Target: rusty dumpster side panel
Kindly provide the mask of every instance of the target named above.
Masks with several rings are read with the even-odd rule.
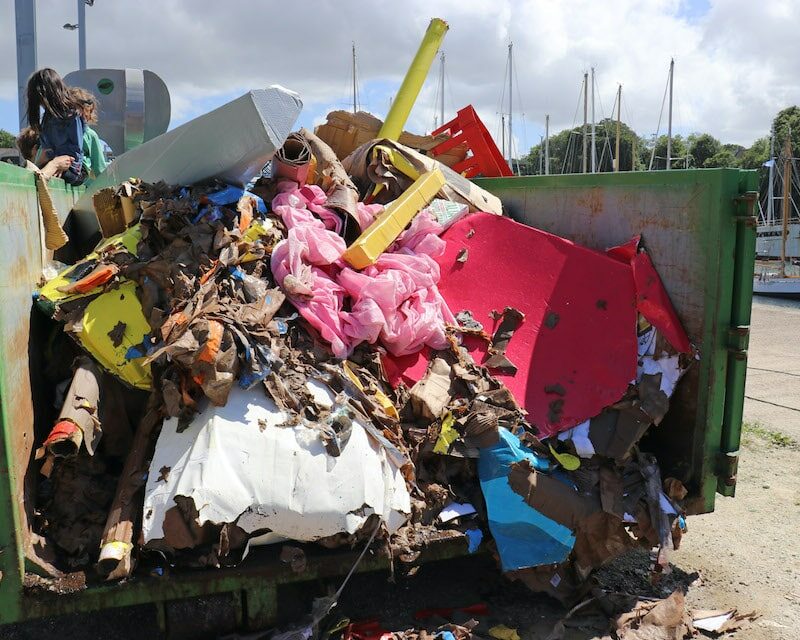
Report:
[[[48,256],[45,248],[33,172],[0,162],[0,252],[4,271],[0,277],[0,418],[2,422],[2,438],[0,442],[0,584],[0,618],[18,616],[24,567],[25,550],[30,538],[28,523],[33,501],[27,499],[26,473],[34,445],[34,405],[32,391],[29,349],[31,340],[32,292]],[[79,192],[68,187],[59,179],[49,183],[53,200],[62,220],[73,204]]]

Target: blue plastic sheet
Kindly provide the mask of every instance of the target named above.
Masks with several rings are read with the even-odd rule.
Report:
[[[257,207],[257,211],[263,214],[267,212],[267,208],[262,198],[254,194],[239,187],[228,185],[223,189],[207,196],[208,201],[215,205],[227,205],[237,203],[242,196],[246,194],[256,200]]]
[[[550,471],[550,465],[547,459],[539,457],[520,442],[519,438],[504,428],[499,428],[500,440],[497,444],[481,449],[478,467],[480,484],[486,503],[490,530],[495,540],[504,572],[548,564],[560,563],[566,559],[575,543],[575,537],[570,529],[545,516],[527,504],[510,486],[508,480],[511,464],[527,459],[537,471]]]
[[[479,529],[469,529],[464,532],[468,540],[468,552],[471,554],[476,552],[480,546],[483,539],[483,532]]]

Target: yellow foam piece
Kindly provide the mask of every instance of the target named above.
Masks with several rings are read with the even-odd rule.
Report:
[[[39,291],[40,296],[53,303],[60,303],[94,294],[94,290],[84,293],[66,293],[58,291],[59,287],[69,286],[73,282],[68,278],[72,272],[87,261],[97,259],[100,251],[115,244],[122,246],[133,255],[137,255],[138,242],[142,239],[140,225],[136,224],[123,232],[101,242],[96,248],[94,252],[88,255],[80,262],[65,269],[54,278],[48,281]]]
[[[580,467],[580,459],[572,454],[556,452],[552,445],[549,445],[550,452],[553,456],[565,470],[574,471]]]
[[[378,258],[392,243],[415,216],[430,203],[446,182],[443,173],[438,169],[424,173],[400,196],[386,207],[382,213],[343,254],[343,259],[356,269],[362,269],[374,263]]]
[[[460,436],[459,432],[454,428],[455,420],[452,413],[448,413],[442,421],[440,433],[433,450],[436,453],[444,455],[448,453],[452,445]]]
[[[85,310],[82,323],[83,327],[77,338],[81,344],[95,359],[102,367],[136,388],[148,390],[152,387],[152,378],[150,366],[143,364],[144,358],[128,360],[124,357],[130,347],[141,344],[144,335],[150,333],[150,327],[143,313],[140,301],[136,292],[136,282],[126,281],[121,286],[102,294],[88,304]],[[108,334],[121,320],[126,324],[121,343],[118,347],[114,346]]]
[[[248,242],[253,242],[263,236],[267,235],[268,232],[274,225],[271,220],[264,221],[257,219],[255,219],[242,236],[242,240]],[[240,263],[246,263],[258,259],[258,256],[249,251],[240,257]]]

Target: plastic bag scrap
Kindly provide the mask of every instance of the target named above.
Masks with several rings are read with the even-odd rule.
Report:
[[[373,265],[359,272],[348,267],[340,260],[345,248],[345,242],[312,214],[324,201],[324,194],[316,187],[297,188],[295,183],[285,182],[271,205],[288,229],[287,239],[276,246],[271,259],[272,273],[303,316],[331,346],[334,356],[345,357],[361,342],[380,343],[393,353],[400,355],[417,351],[426,345],[436,348],[445,348],[445,324],[455,322],[452,314],[435,287],[440,274],[433,258],[443,250],[443,244],[435,237],[439,227],[427,216],[417,216],[408,231]]]

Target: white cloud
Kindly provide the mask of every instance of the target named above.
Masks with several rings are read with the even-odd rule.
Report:
[[[583,70],[595,65],[604,114],[609,116],[617,83],[623,83],[623,115],[642,135],[655,132],[670,56],[675,56],[676,129],[708,131],[726,141],[746,144],[767,133],[771,117],[781,108],[799,101],[800,42],[795,33],[800,20],[800,3],[788,0],[757,4],[749,0],[711,0],[708,10],[689,19],[700,0],[677,3],[671,0],[508,0],[376,1],[262,2],[193,0],[147,1],[98,0],[87,9],[89,66],[149,68],[162,76],[169,86],[176,114],[191,114],[197,99],[278,82],[299,92],[306,103],[342,103],[348,92],[350,42],[354,40],[358,49],[360,80],[398,85],[431,16],[441,16],[451,24],[445,43],[449,84],[446,97],[448,110],[472,103],[495,133],[508,39],[513,39],[519,91],[527,122],[515,115],[517,139],[526,134],[528,144],[538,142],[546,112],[551,114],[551,131],[572,125]],[[67,73],[77,65],[77,35],[60,27],[75,20],[75,3],[63,0],[38,0],[39,63]],[[409,122],[412,128],[424,129],[432,126],[434,82],[428,83]],[[14,63],[0,66],[0,98],[14,100],[16,84]],[[0,9],[0,21],[13,37],[13,2],[7,0]],[[0,56],[14,61],[14,37],[0,38]],[[388,95],[372,104],[376,112],[388,103]]]

